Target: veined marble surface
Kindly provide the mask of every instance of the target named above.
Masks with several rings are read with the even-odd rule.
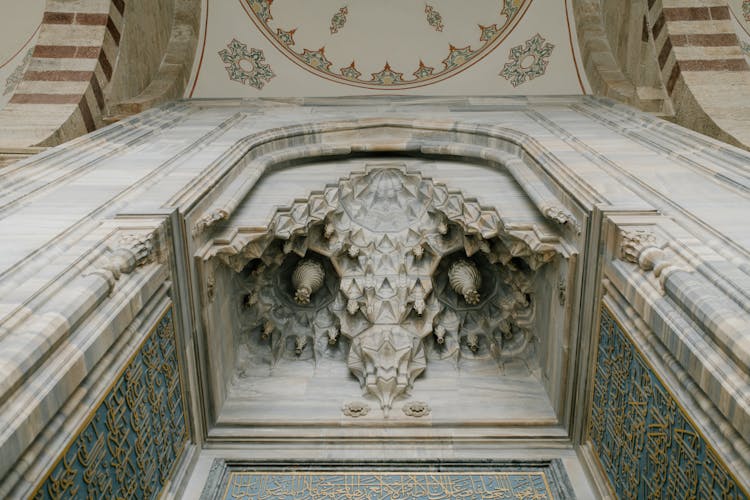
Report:
[[[35,478],[49,469],[53,457],[39,450],[61,448],[127,357],[128,347],[167,296],[174,299],[194,450],[180,467],[173,493],[189,484],[190,459],[205,467],[209,447],[223,447],[224,458],[231,458],[227,443],[241,439],[249,448],[263,444],[270,457],[293,453],[321,457],[334,448],[341,458],[374,457],[391,435],[410,455],[477,457],[484,448],[469,443],[506,442],[491,454],[520,459],[561,445],[574,463],[577,451],[592,478],[598,473],[585,450],[598,310],[602,293],[618,303],[627,328],[647,339],[645,355],[674,397],[742,482],[750,476],[750,384],[748,364],[750,320],[750,188],[750,154],[603,99],[580,97],[352,98],[181,101],[170,103],[0,170],[0,496],[24,495]],[[429,404],[429,416],[408,418],[395,406],[394,420],[427,424],[387,428],[374,412],[363,417],[371,431],[342,426],[341,405],[360,389],[342,366],[284,374],[283,365],[270,379],[250,370],[246,379],[235,378],[239,342],[223,326],[231,311],[224,278],[233,270],[210,267],[212,257],[236,251],[254,232],[262,232],[277,207],[286,207],[350,173],[351,165],[366,158],[412,161],[423,174],[495,208],[510,231],[559,246],[562,264],[541,268],[536,278],[537,326],[548,333],[536,346],[540,363],[525,372],[494,366],[486,373],[426,373],[409,398]],[[297,441],[285,441],[288,426],[267,426],[237,435],[240,419],[305,421],[304,408],[313,420],[336,424],[320,431],[297,429]],[[461,429],[458,420],[487,424],[483,431]],[[465,445],[462,452],[426,446],[442,442]],[[435,423],[451,427],[447,438]],[[606,492],[606,483],[594,483],[599,492]],[[368,445],[348,446],[359,438]],[[308,406],[293,407],[295,397]]]

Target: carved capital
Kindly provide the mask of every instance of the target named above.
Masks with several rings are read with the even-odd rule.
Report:
[[[82,274],[86,276],[97,275],[106,280],[109,288],[108,293],[111,294],[117,281],[123,273],[128,274],[133,272],[136,268],[153,261],[153,233],[130,233],[122,236],[114,249],[109,251],[97,261],[94,268]]]
[[[144,234],[130,233],[122,236],[120,242],[116,251],[127,252],[134,260],[133,265],[133,269],[146,264],[152,262],[154,257],[153,252],[154,248],[153,241],[153,233]]]
[[[639,229],[633,229],[631,230],[623,230],[620,234],[620,258],[628,262],[639,264],[639,260],[641,256],[647,248],[657,248],[657,240],[655,234],[649,230]]]

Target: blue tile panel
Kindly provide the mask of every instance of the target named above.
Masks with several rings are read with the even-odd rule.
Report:
[[[602,307],[590,431],[590,436],[599,460],[618,498],[657,499],[686,499],[695,498],[748,499],[747,495],[694,426],[621,327],[614,319],[611,312]]]
[[[76,437],[36,492],[36,499],[85,498],[154,498],[170,477],[172,470],[183,450],[187,439],[187,432],[176,349],[172,309],[170,308],[162,317],[96,409],[91,420]]]
[[[294,472],[270,472],[230,472],[229,482],[222,496],[226,500],[253,499],[326,499],[337,500],[356,499],[360,500],[381,499],[426,499],[451,498],[474,499],[554,499],[545,472],[354,472],[316,471]]]

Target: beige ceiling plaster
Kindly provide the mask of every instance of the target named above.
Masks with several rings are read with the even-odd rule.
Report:
[[[449,0],[416,1],[386,0],[380,2],[323,0],[319,2],[296,0],[275,0],[270,8],[272,16],[267,23],[267,31],[259,21],[262,15],[252,16],[252,0],[204,0],[202,31],[191,80],[185,97],[266,97],[407,94],[436,95],[512,95],[579,94],[591,91],[580,64],[575,39],[572,10],[569,0],[514,0],[514,5],[524,10],[514,17],[500,36],[480,53],[473,64],[465,64],[439,78],[416,82],[412,73],[418,68],[420,59],[437,73],[445,67],[442,62],[449,54],[449,47],[462,48],[470,44],[474,51],[481,46],[479,25],[501,27],[508,17],[501,12],[503,1],[479,0],[468,8],[466,3]],[[523,46],[538,33],[542,39],[539,48],[555,45],[544,59],[549,63],[537,76],[514,85],[500,74],[510,57],[511,47]],[[306,66],[291,52],[316,51],[322,47],[332,72],[337,74],[354,60],[361,75],[359,86],[346,83],[343,77],[331,78]],[[230,80],[226,64],[219,53],[225,49],[227,57],[240,52],[227,46],[235,39],[246,46],[247,53],[257,58],[262,51],[259,72],[249,60],[239,61],[239,66],[250,74],[259,73],[258,78],[244,82]],[[416,85],[386,86],[370,85],[371,73],[381,72],[386,64]],[[294,45],[286,50],[268,31],[280,28],[294,32]],[[333,16],[345,6],[346,21],[332,33]],[[430,24],[426,10],[427,5],[440,15],[439,23]],[[525,70],[535,59],[528,57],[520,57]]]
[[[45,5],[45,0],[0,0],[0,10],[3,14],[0,18],[0,109],[6,104],[11,97],[16,83],[24,71],[30,57],[27,57],[35,45],[35,41],[42,18]]]

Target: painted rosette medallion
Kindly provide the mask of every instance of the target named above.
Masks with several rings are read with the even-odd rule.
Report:
[[[315,15],[309,15],[309,3],[304,0],[240,0],[252,21],[269,40],[289,59],[307,71],[332,81],[365,88],[391,90],[425,86],[452,77],[479,61],[499,46],[517,25],[533,0],[472,0],[472,8],[468,13],[463,3],[446,0],[430,2],[427,11],[424,2],[396,0],[373,1],[369,0],[324,0],[316,3]]]

